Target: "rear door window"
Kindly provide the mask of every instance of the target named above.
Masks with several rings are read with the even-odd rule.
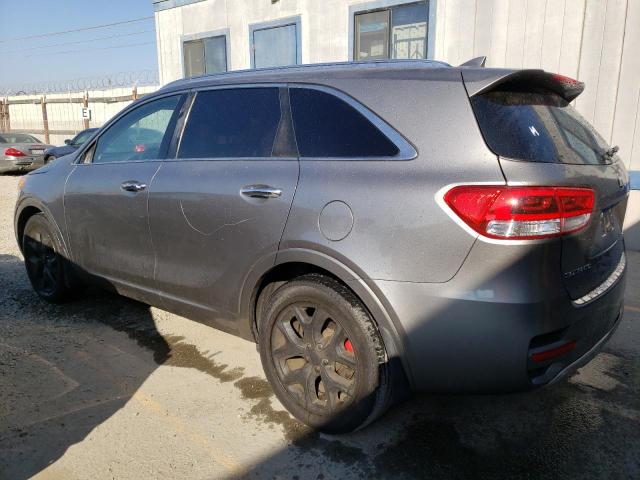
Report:
[[[537,92],[524,91],[498,90],[475,96],[471,100],[474,111],[483,135],[490,149],[499,156],[520,160],[553,163],[584,164],[605,164],[606,143],[590,124],[566,101],[557,94],[543,91]]]
[[[198,92],[191,110],[181,139],[178,157],[184,159],[200,158],[261,157],[271,157],[273,147],[281,116],[279,89],[274,87],[264,88],[250,88],[222,89]]]
[[[343,100],[327,92],[306,88],[290,88],[290,98],[296,139],[300,156],[305,157],[351,158],[366,157],[391,157],[398,154],[398,147],[360,112]]]

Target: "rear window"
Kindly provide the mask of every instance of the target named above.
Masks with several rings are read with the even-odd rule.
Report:
[[[34,137],[26,134],[19,134],[8,133],[0,135],[0,143],[12,143],[16,144],[21,143],[36,143],[40,144],[42,142]]]
[[[604,154],[608,147],[602,138],[595,130],[567,101],[555,93],[506,90],[499,90],[472,97],[471,102],[482,133],[490,149],[499,156],[520,160],[553,163],[584,164],[601,164],[606,163]]]
[[[296,140],[301,157],[355,158],[362,157],[390,157],[398,154],[398,147],[362,114],[349,104],[333,95],[318,90],[302,88],[291,88],[290,92],[291,104]]]
[[[268,157],[272,155],[273,146],[281,116],[279,93],[278,88],[240,88],[238,89],[222,89],[198,92],[190,112],[180,145],[179,158],[191,158]]]

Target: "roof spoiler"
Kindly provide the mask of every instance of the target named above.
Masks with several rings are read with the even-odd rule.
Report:
[[[542,88],[556,93],[569,102],[578,97],[584,90],[585,84],[577,80],[562,75],[551,73],[536,69],[519,70],[501,69],[485,69],[481,70],[463,70],[462,74],[468,94],[472,97],[493,90],[498,87],[515,86],[524,87],[528,86]]]
[[[473,67],[484,68],[486,63],[487,57],[485,56],[480,56],[469,60],[460,65],[460,67]]]

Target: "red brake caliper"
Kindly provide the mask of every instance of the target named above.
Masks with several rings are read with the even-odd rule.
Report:
[[[346,339],[344,343],[344,346],[347,351],[352,354],[354,353],[352,344],[349,339]]]

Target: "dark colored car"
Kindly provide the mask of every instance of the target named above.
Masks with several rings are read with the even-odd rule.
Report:
[[[98,129],[96,128],[90,128],[79,132],[76,136],[71,139],[65,139],[65,146],[51,147],[44,152],[45,156],[43,160],[47,163],[58,158],[72,153],[82,146]]]
[[[550,384],[593,357],[619,324],[622,313],[626,266],[622,228],[629,189],[627,172],[615,153],[569,103],[584,89],[580,82],[542,71],[453,67],[437,62],[402,61],[307,66],[231,73],[177,81],[144,98],[117,115],[71,157],[53,163],[27,176],[16,206],[15,229],[33,287],[43,299],[58,302],[76,294],[87,279],[98,280],[122,294],[258,342],[264,370],[281,402],[299,419],[319,429],[336,432],[358,429],[378,416],[408,389],[435,392],[488,392],[525,390]]]

